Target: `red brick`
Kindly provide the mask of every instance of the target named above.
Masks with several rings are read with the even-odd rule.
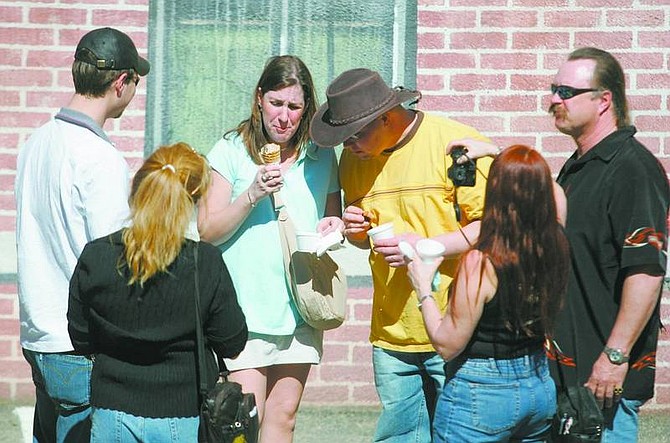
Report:
[[[20,95],[18,91],[3,91],[0,95],[0,106],[10,106],[15,107],[20,104]]]
[[[7,298],[0,298],[0,316],[14,316],[17,312],[15,302],[13,299]],[[1,351],[0,355],[3,355]]]
[[[61,0],[61,3],[67,4],[68,3],[78,3],[100,5],[107,4],[111,5],[115,5],[119,4],[119,0]],[[124,3],[126,4],[130,4],[132,3],[126,0]]]
[[[499,146],[506,147],[519,144],[529,146],[537,149],[537,141],[535,137],[512,135],[514,136],[504,136],[500,135],[498,136],[491,137],[494,143]]]
[[[4,6],[0,8],[0,22],[7,23],[18,23],[22,22],[23,18],[23,12],[21,7],[16,7]]]
[[[341,344],[325,343],[324,346],[323,360],[321,361],[324,363],[330,363],[334,362],[339,363],[351,363],[350,358],[349,345],[345,344]]]
[[[371,318],[372,308],[372,303],[367,304],[357,303],[352,306],[350,305],[351,309],[353,310],[352,313],[349,317],[350,320],[355,321],[353,320],[360,321],[365,321],[369,322]]]
[[[643,48],[656,48],[667,49],[670,45],[670,34],[666,31],[655,32],[643,31],[639,31],[638,34],[638,38],[639,46]]]
[[[16,204],[15,199],[13,193],[9,193],[11,194],[0,194],[0,211],[14,211],[16,208]]]
[[[369,340],[370,327],[366,325],[353,325],[344,323],[344,325],[336,329],[330,331],[329,338],[331,340],[341,342],[352,342],[367,343]]]
[[[670,88],[670,74],[664,73],[658,73],[648,74],[639,73],[637,76],[637,81],[636,85],[638,89],[666,89]]]
[[[13,349],[14,340],[12,340],[0,339],[0,361],[2,361],[7,358],[14,357],[16,357],[12,355]]]
[[[476,11],[438,11],[432,10],[428,11],[424,10],[418,10],[418,23],[427,28],[445,28],[449,29],[458,28],[473,28],[476,24]]]
[[[87,11],[83,9],[69,7],[65,8],[55,8],[47,7],[43,8],[34,7],[29,9],[29,22],[43,24],[57,24],[78,25],[82,25],[86,23],[87,15]]]
[[[49,46],[54,44],[54,33],[52,29],[36,28],[8,27],[0,27],[0,41],[5,45],[30,45]]]
[[[16,170],[16,165],[17,153],[0,153],[0,169]]]
[[[536,27],[538,23],[538,13],[535,11],[525,11],[511,10],[490,10],[481,12],[481,25],[484,27],[499,28],[497,27],[508,28],[521,28]]]
[[[456,53],[423,53],[418,55],[417,60],[417,66],[422,69],[436,69],[441,68],[445,69],[452,68],[475,68],[475,60],[474,55],[470,54]]]
[[[14,382],[14,395],[13,400],[27,404],[31,405],[34,404],[35,398],[35,387],[30,376],[24,381],[20,381]]]
[[[515,32],[512,37],[512,48],[517,49],[568,49],[570,46],[570,34],[566,32]]]
[[[606,25],[614,27],[624,27],[628,28],[633,27],[656,27],[663,26],[665,22],[665,14],[663,10],[638,10],[633,13],[629,10],[611,10],[606,12]]]
[[[645,131],[653,131],[666,132],[670,126],[670,116],[660,116],[654,115],[646,116],[637,116],[635,120],[636,127],[644,128]]]
[[[646,137],[638,133],[636,138],[651,152],[655,155],[659,156],[661,152],[660,148],[661,144],[661,139],[658,137]]]
[[[353,350],[353,362],[360,364],[367,364],[372,362],[372,345],[368,343],[364,345],[354,345]]]
[[[670,0],[639,0],[640,5],[651,5],[649,6],[658,5],[670,5]]]
[[[422,91],[438,91],[444,89],[445,85],[445,80],[443,75],[423,75],[419,74],[417,77],[417,81],[418,89]]]
[[[557,7],[564,7],[568,6],[568,0],[514,0],[514,6],[519,7],[540,7],[544,8]]]
[[[0,66],[20,66],[22,62],[21,55],[21,51],[13,49],[5,48],[0,48]]]
[[[450,44],[451,49],[470,49],[479,51],[485,49],[505,49],[507,46],[507,34],[500,32],[484,32],[480,33],[470,32],[466,33],[460,32],[451,33]]]
[[[576,32],[574,38],[574,48],[578,47],[593,46],[607,50],[618,49],[628,49],[632,47],[633,36],[632,32]]]
[[[419,7],[426,6],[441,6],[445,4],[445,0],[418,0],[418,2],[417,3]]]
[[[365,385],[357,386],[353,389],[352,402],[356,403],[375,404],[379,404],[379,398],[376,392],[376,390],[373,384],[369,384]]]
[[[542,132],[551,132],[555,131],[554,125],[552,120],[546,116],[523,116],[519,117],[511,116],[511,132],[514,133],[522,133],[521,134],[529,132],[533,133]]]
[[[74,91],[70,92],[58,92],[54,91],[42,92],[26,92],[26,103],[28,107],[49,108],[54,108],[54,114],[56,109],[66,105],[72,97]]]
[[[14,190],[14,184],[15,176],[6,174],[0,173],[0,191],[11,192],[15,191]]]
[[[13,86],[38,86],[43,87],[52,85],[53,77],[51,72],[44,70],[32,69],[17,69],[12,71],[12,75],[0,76],[0,87]]]
[[[568,26],[571,28],[594,28],[600,24],[601,13],[600,11],[578,10],[568,10],[562,9],[558,11],[546,11],[544,14],[544,26],[551,28],[562,28]]]
[[[633,0],[577,0],[576,6],[581,7],[607,7],[624,8],[631,7],[633,3]]]
[[[17,287],[15,283],[4,283],[0,284],[0,294],[4,294],[15,295],[17,294]]]
[[[418,48],[421,48],[422,50],[431,49],[443,49],[445,46],[445,35],[440,32],[421,32],[417,34],[417,42]]]
[[[0,379],[7,378],[23,378],[30,377],[31,372],[30,367],[26,361],[23,358],[19,359],[0,359]]]
[[[664,69],[664,58],[662,53],[642,53],[636,52],[634,53],[615,53],[613,54],[621,64],[624,71],[628,68],[632,68],[638,70],[653,70]],[[670,47],[670,40],[669,38],[667,47]]]
[[[511,90],[530,91],[546,91],[548,96],[551,82],[551,77],[544,75],[536,75],[514,74],[510,76]]]
[[[421,109],[427,111],[447,112],[474,111],[475,99],[473,95],[424,95],[421,102]]]
[[[138,116],[132,116],[123,114],[125,115],[119,120],[121,130],[126,131],[135,131],[144,132],[146,119],[144,115]]]
[[[554,154],[563,153],[567,156],[572,154],[576,148],[575,144],[572,138],[568,136],[560,134],[556,130],[556,135],[547,136],[543,137],[542,141],[543,151]]]
[[[515,53],[504,53],[502,54],[480,54],[480,68],[487,69],[531,70],[537,69],[537,54]]]
[[[506,76],[502,74],[455,74],[451,76],[451,88],[455,91],[501,90],[505,89],[506,83]]]
[[[505,130],[504,119],[501,117],[495,117],[489,116],[485,117],[477,116],[462,116],[452,116],[453,119],[470,126],[476,128],[483,133],[490,133],[501,132]]]
[[[73,59],[72,51],[31,50],[28,53],[26,66],[31,67],[45,67],[47,68],[62,67],[70,69]]]
[[[321,376],[322,380],[326,381],[341,382],[368,382],[373,379],[372,368],[371,364],[359,365],[339,365],[334,364],[326,366],[325,365],[320,368]]]
[[[46,113],[32,112],[21,112],[11,111],[13,112],[0,111],[0,121],[2,121],[4,127],[15,128],[33,128],[38,127],[48,121],[51,115]],[[0,154],[0,169],[5,164],[2,159],[4,155]]]
[[[16,228],[16,221],[15,216],[11,215],[13,216],[0,215],[0,232],[15,232]]]
[[[146,28],[148,24],[148,11],[130,10],[113,10],[101,9],[93,11],[92,23],[96,26],[109,26],[113,24],[123,23],[123,27],[139,27]],[[133,34],[127,32],[138,47],[140,46],[144,47],[146,40],[138,41]]]
[[[18,142],[19,138],[18,134],[14,133],[0,133],[0,149],[16,149],[18,146]]]
[[[307,383],[303,394],[301,404],[318,404],[342,402],[349,402],[349,387],[345,385],[334,386],[330,385],[324,386],[315,386]]]
[[[143,151],[144,146],[144,142],[143,138],[119,136],[110,131],[108,133],[111,139],[114,143],[117,149],[121,151],[132,152],[139,152]]]
[[[506,95],[500,96],[488,95],[480,98],[480,102],[479,109],[484,112],[497,111],[505,112],[506,111],[512,112],[525,111],[533,111],[537,109],[537,98],[529,95]]]
[[[347,299],[353,299],[372,300],[372,287],[363,287],[359,288],[348,288]]]

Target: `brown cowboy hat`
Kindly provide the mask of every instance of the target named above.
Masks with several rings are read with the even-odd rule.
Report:
[[[358,68],[343,72],[329,85],[326,92],[327,102],[323,104],[312,118],[310,128],[310,137],[318,145],[324,147],[332,147],[342,143],[367,125],[380,115],[400,104],[421,97],[421,92],[403,89],[393,89],[387,86],[378,73],[364,68]]]

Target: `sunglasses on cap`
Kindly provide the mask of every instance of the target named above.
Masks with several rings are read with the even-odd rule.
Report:
[[[587,92],[594,92],[600,90],[591,88],[583,89],[574,88],[570,86],[563,85],[559,85],[551,84],[551,91],[552,95],[557,94],[561,100],[566,100]]]

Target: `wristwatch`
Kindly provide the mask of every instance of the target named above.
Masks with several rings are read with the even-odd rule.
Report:
[[[622,350],[617,348],[612,348],[605,346],[603,351],[607,356],[611,363],[616,365],[620,365],[629,361],[629,356],[625,356]]]

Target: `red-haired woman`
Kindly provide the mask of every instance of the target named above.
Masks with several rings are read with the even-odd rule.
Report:
[[[431,280],[440,260],[430,265],[414,259],[408,266],[410,277],[417,293],[427,332],[438,353],[447,361],[447,382],[438,402],[433,425],[433,441],[545,441],[555,409],[556,392],[543,348],[545,334],[551,331],[556,312],[560,309],[567,284],[569,265],[568,243],[559,220],[553,182],[548,165],[538,152],[528,146],[516,145],[503,150],[492,163],[486,190],[486,202],[479,238],[471,250],[464,255],[450,292],[449,306],[443,316],[431,295]]]

